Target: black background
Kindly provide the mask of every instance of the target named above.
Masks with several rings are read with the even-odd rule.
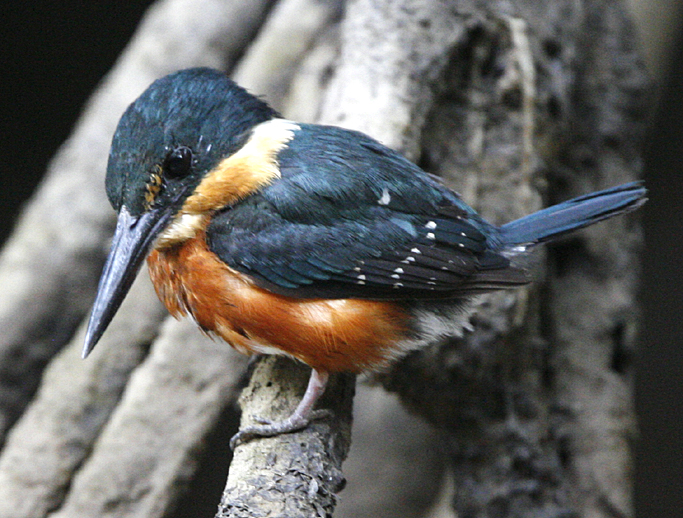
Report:
[[[150,0],[59,2],[54,1],[10,2],[3,5],[2,30],[2,101],[0,119],[0,241],[8,235],[21,205],[30,195],[43,173],[47,162],[68,135],[84,102],[113,63],[131,35]],[[647,246],[643,261],[644,273],[642,297],[645,320],[638,360],[637,390],[640,436],[637,445],[637,477],[636,500],[639,518],[681,516],[683,499],[683,312],[683,216],[681,212],[681,194],[683,190],[683,46],[682,41],[672,42],[672,59],[647,143],[645,176],[651,199],[643,212]]]

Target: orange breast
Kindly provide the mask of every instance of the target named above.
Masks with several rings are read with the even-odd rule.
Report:
[[[174,316],[191,314],[203,330],[217,334],[237,349],[244,353],[280,352],[294,357],[317,369],[331,372],[346,371],[357,372],[381,367],[398,352],[394,349],[407,332],[408,316],[401,307],[393,303],[350,299],[327,300],[319,299],[297,299],[274,294],[258,287],[247,277],[230,268],[208,249],[204,233],[199,232],[197,236],[176,246],[153,250],[148,259],[150,276],[160,299]]]

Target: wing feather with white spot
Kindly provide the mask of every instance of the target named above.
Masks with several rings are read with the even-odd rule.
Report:
[[[452,297],[528,283],[526,274],[510,265],[508,259],[497,251],[497,229],[480,218],[454,194],[409,161],[365,136],[337,128],[302,125],[302,129],[278,156],[281,178],[261,191],[215,215],[207,231],[208,246],[229,266],[249,276],[266,289],[288,296],[311,298],[422,299]]]

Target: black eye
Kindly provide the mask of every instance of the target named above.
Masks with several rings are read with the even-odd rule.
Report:
[[[163,168],[167,175],[172,178],[176,178],[184,176],[190,171],[192,165],[193,155],[191,149],[184,146],[182,146],[175,149],[168,154],[163,164]]]

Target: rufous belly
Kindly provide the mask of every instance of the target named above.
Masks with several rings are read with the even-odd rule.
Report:
[[[299,299],[277,295],[257,286],[246,276],[230,268],[209,250],[203,232],[181,244],[153,250],[148,259],[150,276],[160,299],[174,316],[191,314],[204,331],[217,334],[242,353],[279,353],[294,357],[316,369],[330,372],[374,370],[382,367],[398,352],[393,350],[406,335],[408,316],[403,308],[395,303],[352,299]]]

